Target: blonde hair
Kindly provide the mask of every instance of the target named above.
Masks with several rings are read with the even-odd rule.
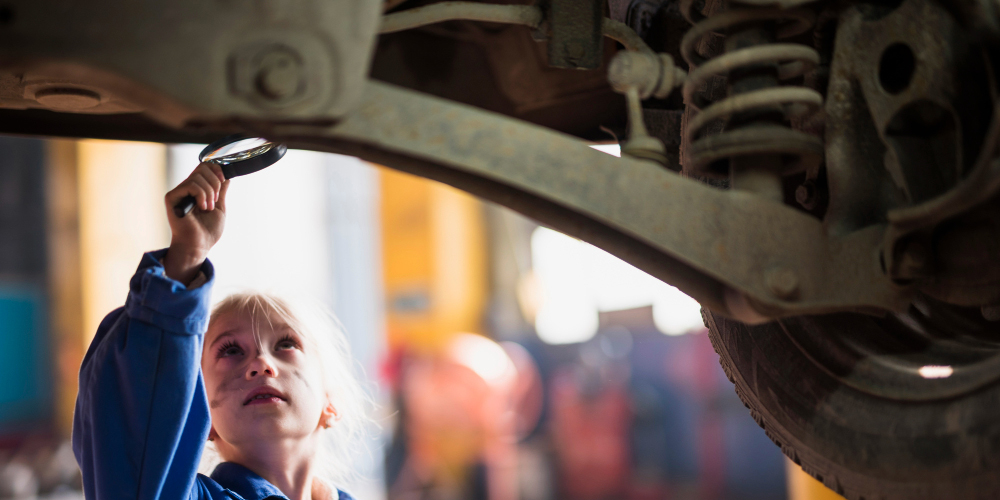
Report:
[[[211,313],[209,327],[225,314],[240,314],[250,317],[255,330],[262,321],[270,321],[270,314],[276,315],[303,338],[305,344],[317,350],[321,364],[324,388],[337,413],[329,428],[323,429],[317,458],[318,462],[317,475],[331,486],[335,487],[358,479],[358,473],[351,464],[356,463],[359,455],[367,451],[367,434],[371,420],[369,413],[373,406],[373,401],[360,382],[361,369],[351,356],[350,347],[342,325],[326,307],[314,300],[298,297],[292,300],[269,293],[245,292],[230,295],[216,304]],[[221,461],[213,443],[208,442],[203,453],[198,472],[208,475]]]

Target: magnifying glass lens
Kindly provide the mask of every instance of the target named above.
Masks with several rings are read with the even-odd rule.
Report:
[[[247,138],[226,144],[218,148],[207,153],[202,153],[201,161],[211,162],[223,165],[242,161],[259,156],[278,146],[280,143],[272,142],[262,138]]]
[[[273,164],[283,157],[287,150],[287,146],[281,143],[269,141],[262,138],[248,137],[239,134],[229,136],[214,142],[203,149],[199,155],[199,161],[220,164],[223,175],[227,179],[256,172]],[[188,195],[179,201],[173,208],[176,217],[182,218],[193,209],[196,201],[195,197]]]

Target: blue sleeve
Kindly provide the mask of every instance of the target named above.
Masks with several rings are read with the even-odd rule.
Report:
[[[210,292],[214,271],[208,260],[201,269],[208,280],[203,286],[189,291],[180,283],[165,276],[160,261],[166,250],[145,254],[131,282],[125,306],[110,313],[101,324],[82,363],[74,421],[73,448],[82,470],[85,495],[89,500],[120,499],[179,500],[201,497],[195,483],[200,456],[210,428],[210,418],[200,367],[203,337],[208,324]]]

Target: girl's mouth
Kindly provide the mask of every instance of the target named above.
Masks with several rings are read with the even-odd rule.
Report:
[[[247,398],[244,402],[243,406],[266,404],[277,404],[285,401],[285,399],[279,391],[269,387],[263,386],[251,391]]]
[[[244,406],[252,405],[267,404],[275,404],[279,403],[283,401],[282,399],[276,396],[260,395],[262,396],[256,396],[247,401]]]

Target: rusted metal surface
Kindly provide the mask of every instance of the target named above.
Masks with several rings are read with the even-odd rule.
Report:
[[[554,67],[578,69],[594,69],[600,66],[603,59],[602,26],[604,4],[604,0],[545,0],[549,27],[548,54],[549,64]]]
[[[537,28],[543,19],[542,10],[535,6],[523,5],[500,5],[453,1],[455,2],[441,2],[405,10],[383,16],[378,33],[391,33],[450,20],[469,20],[522,25]]]
[[[622,44],[627,50],[631,51],[652,52],[652,51],[643,39],[636,34],[629,26],[621,22],[607,18],[602,19],[602,29],[605,36],[614,40]]]
[[[641,100],[653,97],[663,99],[670,95],[684,80],[686,73],[674,65],[673,58],[668,54],[657,54],[647,51],[625,51],[617,53],[609,66],[608,79],[613,89],[626,96],[629,125],[629,138],[621,144],[621,155],[654,161],[673,170],[677,170],[677,165],[668,165],[668,158],[664,144],[660,139],[650,135],[645,124]]]
[[[699,19],[681,41],[681,51],[693,71],[683,90],[687,104],[700,110],[686,125],[685,133],[690,149],[688,170],[705,175],[727,175],[767,197],[781,201],[781,176],[803,170],[817,169],[824,153],[822,138],[789,128],[786,118],[796,118],[813,113],[822,106],[823,96],[810,88],[778,86],[782,82],[800,76],[819,63],[819,56],[813,48],[776,41],[809,31],[816,14],[807,8],[756,7],[750,2],[733,2],[729,9],[706,17],[700,13],[687,13],[691,20]],[[728,76],[729,96],[713,103],[702,94],[704,86],[715,76]],[[718,33],[728,32],[723,54],[714,57],[701,51],[706,38]],[[710,126],[721,122],[726,125],[724,131],[712,135]],[[740,165],[748,161],[753,164],[748,172]]]
[[[983,52],[975,47],[965,31],[941,4],[928,0],[906,0],[893,11],[850,8],[841,17],[827,103],[827,174],[830,184],[830,207],[826,219],[834,234],[873,224],[889,224],[882,257],[887,275],[946,302],[975,307],[1000,301],[1000,273],[991,242],[1000,237],[1000,228],[991,222],[996,212],[988,203],[1000,189],[1000,169],[996,162],[1000,125],[992,95]]]
[[[884,228],[873,227],[840,237],[829,237],[822,223],[809,215],[747,193],[723,191],[680,176],[649,163],[602,154],[567,136],[461,105],[373,82],[356,112],[337,125],[321,132],[285,127],[274,128],[274,134],[296,146],[350,154],[441,181],[508,206],[563,231],[590,241],[689,293],[710,308],[749,320],[786,315],[853,309],[899,309],[907,303],[907,292],[882,274],[877,257]],[[746,298],[747,310],[731,311],[733,290]]]
[[[543,20],[552,21],[545,17],[543,9],[534,5],[501,5],[462,1],[448,1],[435,3],[385,15],[379,29],[380,34],[393,33],[442,22],[459,20],[521,25],[541,29]],[[607,37],[620,43],[628,50],[633,51],[652,52],[643,39],[624,23],[598,15],[593,24],[596,38]],[[594,56],[586,56],[586,65],[582,57],[561,55],[553,62],[550,55],[549,64],[555,67],[579,69],[597,69],[603,59],[603,50],[595,52]],[[584,44],[577,39],[569,39],[561,41],[548,38],[548,47],[558,46],[562,48],[557,52],[575,54],[582,53],[576,48]],[[591,62],[592,57],[599,57],[597,63]],[[555,29],[550,25],[543,28],[550,31]],[[569,63],[567,57],[581,63]],[[551,36],[550,32],[542,35]]]
[[[613,92],[607,82],[606,65],[596,70],[571,70],[548,67],[546,43],[533,40],[534,31],[527,27],[514,25],[505,26],[463,21],[453,21],[404,32],[380,35],[370,73],[373,79],[450,99],[592,140],[608,140],[613,137],[600,129],[624,121],[624,99]],[[607,40],[606,58],[613,55],[614,42]]]
[[[43,2],[32,0],[14,0],[3,4],[9,18],[0,31],[0,66],[11,72],[4,77],[23,80],[1,86],[0,99],[4,107],[63,109],[68,105],[80,108],[75,111],[103,113],[141,111],[177,129],[192,119],[281,119],[291,121],[330,120],[347,112],[358,100],[364,85],[381,9],[380,0],[268,0],[235,6],[228,3],[185,0],[152,3],[111,0],[96,2]]]
[[[566,135],[497,114],[363,78],[382,2],[314,4],[305,0],[260,1],[217,30],[202,26],[216,6],[179,4],[143,9],[115,4],[119,29],[113,40],[93,29],[101,15],[70,9],[59,11],[15,1],[19,22],[0,32],[0,107],[40,107],[85,114],[129,110],[184,137],[198,138],[238,130],[253,131],[312,149],[352,154],[447,183],[514,208],[556,228],[590,241],[688,292],[708,307],[746,321],[846,310],[899,310],[918,289],[947,302],[968,305],[1000,298],[1000,273],[974,271],[996,252],[987,242],[998,233],[991,203],[1000,187],[1000,169],[995,161],[1000,124],[988,131],[992,112],[989,75],[970,35],[962,32],[951,13],[932,0],[905,0],[897,7],[847,6],[840,18],[826,105],[826,142],[796,123],[821,107],[825,92],[808,88],[813,71],[825,71],[827,54],[780,39],[812,29],[815,12],[806,0],[707,2],[702,12],[692,0],[678,3],[695,28],[666,52],[684,53],[693,71],[684,93],[691,112],[680,119],[680,100],[665,112],[672,132],[683,122],[690,142],[688,173],[729,175],[736,190],[724,191],[669,172],[652,162],[607,156]],[[544,69],[546,47],[531,40],[529,29],[454,21],[420,29],[417,34],[484,47],[507,44],[505,49],[448,53],[425,73],[404,71],[413,53],[398,47],[405,44],[429,57],[438,55],[400,33],[384,36],[372,75],[473,103],[485,80],[509,100],[492,108],[530,120],[535,112],[606,106],[582,127],[591,133],[607,119],[625,115],[620,101],[612,101],[604,72]],[[633,53],[620,56],[631,64],[612,72],[612,80],[630,100],[633,133],[648,139],[658,162],[677,157],[648,133],[640,98],[664,98],[684,76],[624,23],[600,17],[600,31]],[[384,31],[457,19],[520,23],[546,30],[538,7],[452,3],[386,16]],[[782,176],[804,169],[811,174],[791,198],[803,206],[830,205],[824,218],[784,205]],[[130,121],[104,114],[91,133],[82,120],[62,131],[128,138]],[[4,111],[6,132],[52,133],[37,111],[22,122]],[[462,85],[437,86],[433,72],[481,72],[486,75]],[[168,137],[163,128],[147,127],[142,138]],[[961,13],[994,8],[963,0]],[[730,96],[718,93],[721,75],[729,80]],[[819,159],[826,159],[826,177],[816,177]],[[992,20],[984,20],[979,36],[988,36]],[[330,21],[330,11],[353,13]],[[723,171],[710,166],[727,159]]]

